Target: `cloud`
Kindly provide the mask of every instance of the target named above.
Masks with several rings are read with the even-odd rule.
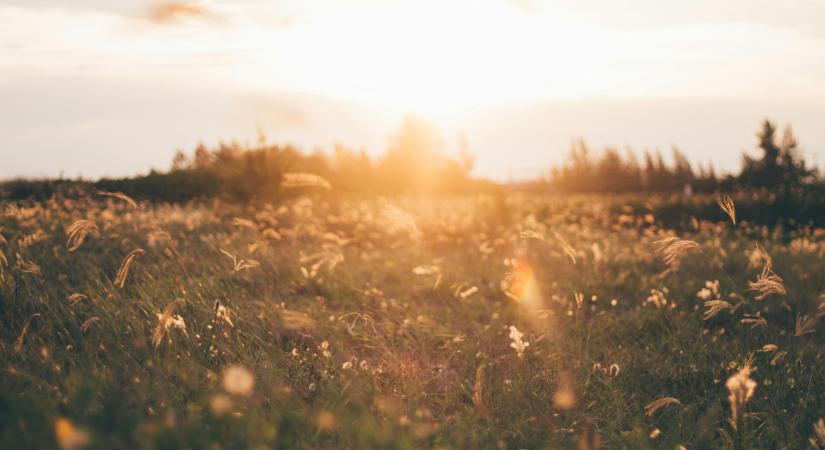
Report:
[[[29,9],[57,9],[75,12],[87,12],[91,11],[129,16],[138,14],[146,8],[147,0],[119,0],[115,1],[105,0],[76,0],[66,1],[44,0],[0,0],[0,6],[16,6]]]
[[[182,20],[195,19],[199,20],[208,19],[213,19],[217,17],[215,13],[201,5],[196,3],[174,2],[167,2],[153,6],[149,9],[148,18],[154,22],[165,23],[174,22]]]

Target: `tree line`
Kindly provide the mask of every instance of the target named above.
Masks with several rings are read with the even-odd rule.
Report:
[[[673,148],[671,162],[666,162],[661,151],[645,151],[640,159],[631,149],[621,153],[617,148],[607,148],[596,156],[583,140],[574,141],[565,163],[561,166],[552,169],[547,183],[553,189],[565,192],[601,193],[646,192],[667,192],[680,191],[701,192],[728,191],[752,188],[789,190],[822,182],[817,169],[808,167],[798,148],[798,142],[790,126],[786,126],[780,138],[776,125],[768,120],[764,120],[757,134],[760,157],[752,157],[743,153],[740,173],[718,176],[712,164],[694,166],[678,148]]]
[[[293,145],[271,145],[262,133],[255,144],[221,143],[211,148],[201,144],[190,153],[178,150],[168,171],[153,170],[147,175],[90,182],[81,180],[16,180],[0,184],[0,196],[11,199],[46,198],[58,191],[93,189],[122,192],[134,197],[162,201],[185,201],[197,198],[221,198],[231,201],[275,200],[301,191],[283,191],[282,180],[284,173],[309,173],[323,177],[331,183],[336,192],[374,195],[417,194],[470,194],[499,191],[503,186],[471,176],[474,161],[463,138],[459,140],[458,147],[451,152],[441,132],[431,123],[409,115],[403,121],[397,133],[391,136],[386,152],[381,157],[371,157],[364,151],[336,145],[331,153],[317,151],[306,153]],[[760,156],[743,155],[741,169],[738,174],[718,175],[712,164],[694,166],[683,152],[674,147],[667,162],[661,151],[645,152],[639,158],[634,152],[608,148],[597,154],[582,140],[574,141],[565,164],[550,170],[550,177],[527,185],[542,191],[548,190],[566,193],[695,192],[733,191],[754,188],[785,193],[825,186],[816,169],[808,167],[798,148],[798,142],[789,126],[780,134],[772,121],[764,120],[757,134]]]

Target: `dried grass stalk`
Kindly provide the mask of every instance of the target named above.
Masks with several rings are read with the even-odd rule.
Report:
[[[22,327],[21,332],[18,337],[15,344],[15,352],[19,353],[22,349],[23,343],[26,336],[29,330],[32,320],[42,315],[39,313],[34,313],[26,319]]]
[[[96,316],[90,318],[83,323],[80,328],[81,332],[86,333],[91,327],[93,325],[99,321],[100,321],[100,318]]]
[[[734,430],[741,430],[744,420],[745,404],[751,399],[757,386],[757,382],[750,378],[751,368],[750,361],[747,361],[743,367],[726,381],[726,386],[729,391],[728,399],[730,404],[731,412],[731,423]]]
[[[716,198],[717,202],[720,207],[730,218],[733,224],[736,225],[736,213],[734,203],[731,197],[725,194],[726,195],[718,195]]]
[[[484,402],[484,387],[486,375],[486,364],[482,364],[476,369],[475,380],[473,387],[472,401],[477,410],[483,413],[486,412],[486,406]]]
[[[731,309],[732,305],[724,300],[718,299],[704,302],[704,306],[707,308],[703,316],[703,320],[707,320],[715,316],[722,311],[726,309]]]
[[[128,205],[134,209],[138,209],[138,204],[132,198],[125,194],[121,192],[111,192],[103,190],[100,190],[96,193],[99,195],[117,199],[125,201]]]
[[[577,263],[576,256],[576,251],[558,232],[554,232],[554,236],[559,242],[562,248],[565,253],[571,260],[574,265]]]
[[[762,271],[755,281],[748,282],[749,290],[757,292],[756,300],[761,300],[772,294],[786,296],[786,290],[783,283],[783,279],[773,272],[772,267],[772,259],[761,247],[757,246],[757,251],[760,255],[766,261]]]
[[[819,318],[815,316],[803,315],[798,315],[796,320],[795,329],[795,337],[799,337],[816,331],[816,325]]]
[[[89,234],[97,232],[98,228],[94,222],[84,219],[80,219],[73,222],[67,229],[66,233],[68,237],[67,246],[69,252],[72,252],[76,250],[82,245]]]
[[[169,327],[169,322],[175,309],[186,301],[182,299],[176,299],[167,306],[159,318],[159,322],[154,332],[152,341],[153,345],[156,349],[159,347],[163,340]]]
[[[662,254],[666,263],[671,266],[677,264],[681,256],[685,253],[692,250],[701,250],[702,246],[697,242],[690,240],[681,239],[677,237],[670,237],[653,242],[658,246],[655,252]]]
[[[657,411],[662,408],[666,406],[673,405],[682,405],[682,403],[677,399],[673,397],[663,397],[653,401],[645,406],[645,414],[648,416],[652,416]]]
[[[121,265],[119,269],[113,282],[115,286],[122,289],[124,285],[129,272],[130,267],[134,259],[137,255],[145,253],[143,249],[138,248],[129,253],[124,260]]]
[[[70,295],[69,294],[68,299],[69,303],[73,305],[83,300],[88,299],[88,298],[85,294],[79,293],[74,293]]]

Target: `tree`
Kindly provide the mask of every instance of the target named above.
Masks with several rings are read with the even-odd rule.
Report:
[[[789,125],[785,127],[781,141],[777,144],[777,127],[766,118],[757,134],[758,146],[762,153],[761,158],[757,159],[743,154],[742,169],[738,179],[741,185],[773,189],[781,186],[788,187],[807,182],[816,172],[806,168],[805,162],[798,151],[798,142]]]
[[[172,171],[177,171],[186,169],[189,163],[189,160],[187,156],[182,150],[178,149],[175,154],[172,163]]]

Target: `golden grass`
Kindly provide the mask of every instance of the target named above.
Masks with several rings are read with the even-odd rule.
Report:
[[[139,249],[132,250],[125,258],[121,264],[113,281],[114,285],[119,288],[123,288],[126,280],[129,273],[130,268],[136,256],[145,253],[144,249],[137,248]]]

